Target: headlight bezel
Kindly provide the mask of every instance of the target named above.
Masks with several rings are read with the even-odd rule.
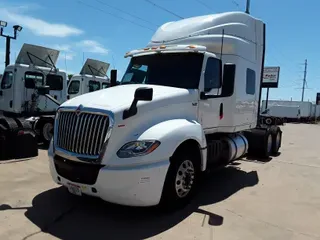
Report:
[[[119,158],[128,158],[139,157],[147,155],[151,153],[158,148],[161,144],[161,142],[157,140],[149,139],[145,139],[147,140],[137,140],[128,142],[123,145],[116,153]],[[143,151],[138,152],[134,152],[134,150],[138,150],[133,148],[135,147],[144,147]]]

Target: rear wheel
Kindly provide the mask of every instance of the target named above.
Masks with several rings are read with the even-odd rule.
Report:
[[[272,139],[272,149],[271,154],[273,155],[277,155],[281,146],[282,137],[282,133],[279,127],[275,127],[271,129]]]
[[[182,207],[187,204],[195,192],[198,184],[200,172],[200,162],[197,158],[196,154],[189,151],[180,151],[174,155],[169,168],[167,174],[165,181],[162,195],[160,203],[160,206],[166,209],[173,209],[177,207]]]

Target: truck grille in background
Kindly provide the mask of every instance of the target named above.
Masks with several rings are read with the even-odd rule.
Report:
[[[56,140],[57,147],[61,148],[67,151],[85,155],[89,155],[93,156],[98,155],[101,149],[105,139],[108,130],[109,124],[109,120],[108,116],[104,115],[82,112],[78,116],[76,112],[62,111],[59,114],[57,121],[58,121],[58,126]]]

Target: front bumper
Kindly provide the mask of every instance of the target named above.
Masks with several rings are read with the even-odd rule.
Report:
[[[119,167],[115,168],[104,166],[99,166],[91,164],[79,163],[69,160],[62,159],[49,153],[49,163],[51,176],[56,183],[66,186],[70,183],[79,186],[83,194],[99,197],[106,201],[118,204],[132,206],[153,206],[159,204],[165,179],[169,165],[169,160],[160,161],[160,162],[146,165],[131,167]]]

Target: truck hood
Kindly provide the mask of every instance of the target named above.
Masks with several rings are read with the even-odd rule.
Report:
[[[169,104],[174,99],[180,102],[191,101],[195,100],[194,98],[196,90],[190,90],[186,89],[163,86],[156,85],[138,84],[131,84],[129,85],[120,85],[104,89],[90,93],[85,94],[71,99],[62,104],[61,107],[76,107],[81,104],[85,107],[100,108],[111,111],[116,112],[120,110],[124,110],[130,106],[134,98],[134,94],[137,88],[142,87],[148,87],[153,88],[153,98],[152,103],[156,104],[161,102],[161,105],[165,105]],[[139,101],[138,106],[147,102]]]

